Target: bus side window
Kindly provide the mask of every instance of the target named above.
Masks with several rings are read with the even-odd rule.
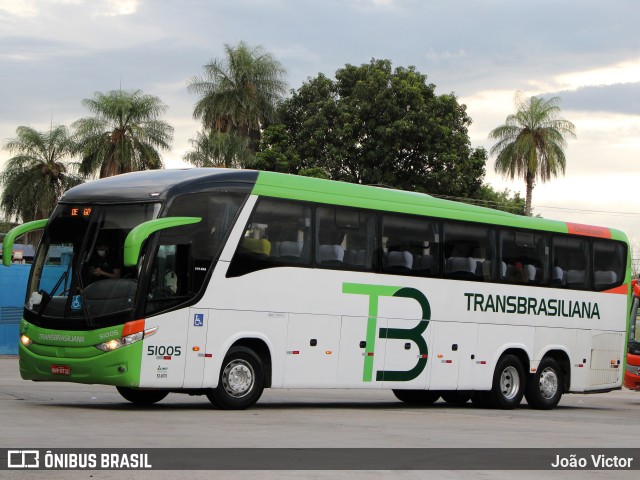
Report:
[[[428,219],[418,217],[395,215],[384,215],[382,219],[382,269],[383,273],[402,274],[407,274],[419,276],[428,276],[439,275],[440,271],[439,253],[440,249],[439,224]]]
[[[615,287],[621,285],[624,280],[626,263],[626,246],[621,242],[609,240],[598,240],[593,241],[594,286],[597,291],[607,290]]]
[[[376,215],[372,212],[357,209],[328,206],[324,206],[316,208],[316,242],[315,263],[322,268],[335,268],[362,271],[374,271],[377,267],[375,259],[377,250]]]
[[[548,236],[539,233],[510,230],[501,230],[499,248],[499,280],[511,283],[520,283],[532,285],[539,285],[548,283],[548,261],[549,255]]]
[[[451,278],[490,281],[497,279],[498,267],[494,261],[495,241],[495,230],[489,226],[464,223],[444,223],[444,276]]]
[[[263,198],[259,201],[246,226],[227,273],[227,277],[241,276],[256,271],[268,268],[287,266],[309,266],[311,255],[311,208],[304,203],[277,199]]]
[[[552,258],[552,285],[560,288],[564,287],[574,289],[585,289],[589,287],[591,265],[590,258],[590,244],[589,240],[584,238],[554,235],[553,239]]]

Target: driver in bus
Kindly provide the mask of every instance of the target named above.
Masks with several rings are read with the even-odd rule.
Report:
[[[121,277],[121,268],[117,260],[117,256],[113,254],[109,246],[105,241],[101,241],[96,245],[96,249],[94,255],[92,255],[90,263],[92,265],[89,270],[91,277],[90,281],[94,281],[104,279],[117,279]]]

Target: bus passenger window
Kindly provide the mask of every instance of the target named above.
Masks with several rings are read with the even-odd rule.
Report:
[[[491,227],[464,223],[444,223],[444,271],[445,277],[489,281],[496,279],[498,269],[494,259],[494,231]]]
[[[260,200],[250,218],[235,253],[227,273],[228,277],[238,276],[267,268],[287,266],[298,266],[309,265],[310,261],[311,239],[311,210],[306,204],[285,200],[264,198]]]
[[[564,236],[553,236],[552,260],[553,264],[552,273],[552,285],[559,287],[565,287],[573,289],[585,289],[589,287],[590,257],[590,248],[589,241],[583,238]]]
[[[621,285],[624,280],[626,264],[626,246],[621,242],[609,240],[593,240],[593,247],[594,283],[595,290],[600,291],[610,289],[615,287]]]
[[[337,268],[364,271],[371,271],[375,269],[376,235],[376,215],[370,212],[353,209],[330,207],[318,207],[316,211],[316,243],[317,247],[315,259],[318,266],[328,268]]]
[[[419,276],[427,276],[438,275],[440,271],[439,255],[440,245],[439,225],[425,218],[395,215],[385,215],[382,219],[382,269],[383,273],[402,274],[407,274]]]
[[[548,260],[549,256],[548,237],[539,233],[508,230],[501,230],[499,247],[500,255],[498,275],[500,280],[511,283],[519,283],[533,285],[539,285],[548,283]]]

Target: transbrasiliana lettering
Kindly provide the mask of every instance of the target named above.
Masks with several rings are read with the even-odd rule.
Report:
[[[81,335],[54,334],[39,334],[39,339],[42,341],[59,341],[68,342],[81,343],[85,341],[85,337]]]
[[[519,296],[470,293],[464,293],[467,300],[467,311],[515,314],[573,318],[600,319],[599,303],[558,299],[549,299]]]

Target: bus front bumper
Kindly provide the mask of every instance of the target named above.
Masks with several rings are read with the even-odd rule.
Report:
[[[99,384],[130,387],[135,387],[139,385],[142,348],[142,341],[108,352],[101,352],[97,355],[83,358],[75,355],[63,356],[38,354],[21,344],[19,346],[19,363],[21,376],[24,380],[67,382],[90,384]]]

